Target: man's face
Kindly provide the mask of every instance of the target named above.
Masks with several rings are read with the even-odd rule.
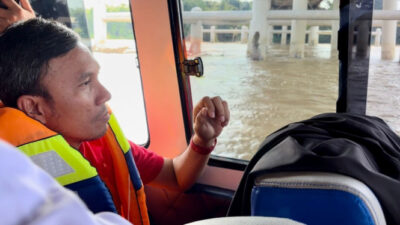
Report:
[[[80,143],[83,141],[91,140],[99,138],[105,134],[109,117],[105,104],[111,97],[110,93],[101,85],[98,79],[99,65],[85,46],[80,44],[63,56],[55,58],[49,61],[49,67],[47,72],[42,81],[43,86],[48,92],[52,99],[45,102],[44,108],[45,112],[45,125],[49,128],[61,134],[69,143],[73,147],[78,148]]]

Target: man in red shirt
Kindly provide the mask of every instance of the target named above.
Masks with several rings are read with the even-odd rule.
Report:
[[[111,97],[110,93],[102,86],[98,79],[99,65],[87,48],[78,41],[78,37],[68,28],[58,25],[67,38],[52,37],[52,32],[42,28],[43,20],[34,19],[17,26],[31,27],[18,39],[9,39],[5,41],[3,52],[8,52],[6,57],[2,52],[0,72],[0,98],[6,106],[16,108],[24,112],[28,116],[40,122],[48,128],[62,135],[70,146],[80,151],[97,169],[102,179],[111,179],[111,187],[107,187],[113,189],[113,175],[109,173],[109,168],[113,166],[108,157],[109,151],[100,143],[88,145],[87,141],[96,140],[105,134],[109,117],[105,104]],[[230,115],[227,103],[219,97],[205,97],[194,107],[194,134],[188,147],[182,154],[172,159],[163,158],[139,146],[130,143],[135,161],[144,183],[152,184],[178,190],[186,190],[196,181],[207,161],[210,153],[216,144],[216,139],[228,123]],[[34,39],[45,33],[44,37],[32,45]],[[8,5],[12,0],[4,0]],[[7,37],[7,29],[3,37]]]

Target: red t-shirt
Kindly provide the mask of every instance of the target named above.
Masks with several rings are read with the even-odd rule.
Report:
[[[97,171],[102,179],[108,184],[110,184],[114,187],[107,187],[111,189],[115,189],[116,183],[114,179],[113,168],[113,164],[111,158],[110,153],[101,139],[89,142],[83,142],[80,146],[79,150],[88,161],[90,162],[92,166],[96,167]],[[138,170],[143,183],[146,184],[152,181],[160,172],[164,162],[164,159],[160,156],[152,152],[141,146],[139,146],[129,141],[131,149],[136,166]]]

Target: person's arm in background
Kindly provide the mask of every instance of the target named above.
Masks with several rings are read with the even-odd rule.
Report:
[[[1,224],[7,225],[15,224],[56,225],[79,225],[83,224],[88,225],[108,225],[114,224],[129,225],[130,223],[118,215],[110,212],[104,212],[94,215],[84,204],[76,194],[66,189],[60,185],[49,175],[37,166],[27,157],[11,146],[1,141],[0,142],[0,212]]]
[[[9,26],[16,22],[21,21],[27,20],[35,17],[35,13],[31,6],[29,2],[29,0],[22,0],[20,1],[20,5],[16,2],[13,0],[0,0],[1,2],[9,8],[6,9],[0,8],[0,33],[1,33]]]
[[[182,154],[172,159],[164,159],[164,164],[161,171],[155,179],[148,184],[152,185],[161,186],[171,189],[176,189],[182,191],[186,190],[193,185],[201,174],[209,158],[210,154],[216,143],[216,139],[221,133],[224,127],[228,125],[230,117],[230,113],[227,102],[218,97],[208,98],[210,97],[204,97],[195,107],[193,111],[194,125],[194,135],[192,136],[191,143]]]

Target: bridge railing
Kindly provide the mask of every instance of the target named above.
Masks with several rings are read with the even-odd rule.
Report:
[[[248,26],[252,17],[252,11],[185,11],[183,14],[183,20],[184,24],[201,24],[199,32],[203,37],[205,33],[210,34],[210,42],[216,42],[218,34],[225,34],[240,35],[239,41],[245,44],[248,40],[249,30]],[[331,26],[333,21],[339,21],[339,14],[338,10],[315,10],[291,11],[288,14],[288,10],[271,10],[264,16],[270,26],[282,26],[281,30],[271,29],[270,34],[281,34],[281,45],[286,43],[286,34],[290,34],[291,30],[286,28],[291,25],[291,20],[307,20],[307,26]],[[100,9],[93,12],[100,14],[103,19],[95,24],[94,29],[94,44],[107,40],[107,22],[131,22],[131,16],[130,12],[106,12]],[[373,44],[379,46],[382,34],[381,29],[384,20],[395,20],[400,21],[400,10],[374,10],[374,18],[372,26],[378,28],[372,34],[375,40]],[[217,29],[216,25],[242,25],[240,29]],[[317,35],[332,35],[332,30],[317,30]],[[210,25],[210,28],[204,30],[203,25]],[[312,32],[307,29],[306,33]]]
[[[209,42],[213,43],[218,41],[217,34],[232,34],[232,43],[236,40],[242,43],[247,43],[248,37],[248,33],[249,31],[247,26],[244,26],[240,29],[218,29],[214,26],[212,26],[208,29],[202,29],[202,34],[210,34]],[[291,33],[290,28],[288,31],[287,26],[282,26],[282,29],[274,29],[269,33],[280,35],[280,44],[285,46],[286,42],[286,36]],[[377,28],[376,31],[371,32],[372,39],[374,40],[372,44],[376,46],[380,46],[381,39],[382,33],[381,28]],[[317,30],[318,40],[320,35],[330,36],[333,30]],[[306,34],[310,35],[311,31],[307,29]],[[240,36],[236,39],[235,36]],[[270,43],[273,44],[275,43]]]

